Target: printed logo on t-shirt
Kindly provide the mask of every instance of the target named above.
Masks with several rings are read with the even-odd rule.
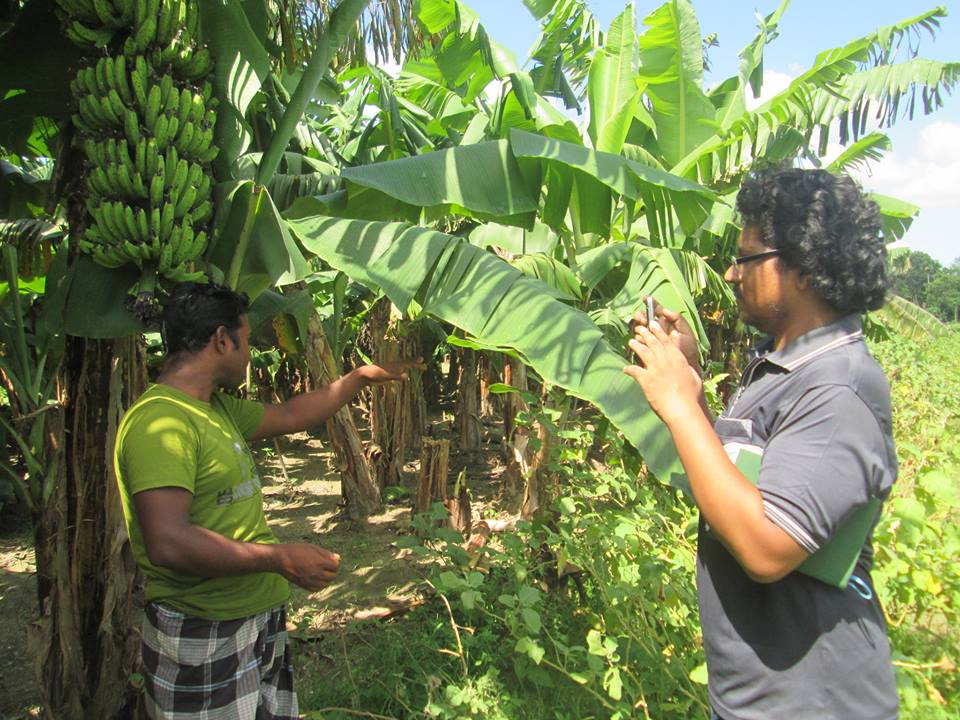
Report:
[[[216,503],[218,506],[227,505],[254,496],[261,488],[260,480],[258,476],[254,477],[241,484],[222,490],[217,493],[217,498]]]
[[[255,496],[261,489],[261,482],[252,459],[240,442],[234,442],[233,450],[239,456],[238,461],[240,465],[243,480],[240,484],[218,491],[216,502],[217,506],[227,505]]]

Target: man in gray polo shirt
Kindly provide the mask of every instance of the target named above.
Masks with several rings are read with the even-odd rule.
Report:
[[[859,315],[884,303],[886,262],[877,209],[850,179],[819,170],[788,169],[757,172],[743,184],[736,203],[744,223],[736,258],[724,278],[733,285],[743,321],[771,336],[745,368],[739,388],[715,423],[706,409],[694,338],[678,313],[657,307],[657,320],[649,328],[638,314],[632,347],[639,363],[624,369],[639,382],[651,406],[669,427],[701,513],[697,580],[711,703],[722,720],[810,719],[885,720],[897,717],[898,702],[883,613],[870,578],[872,527],[897,475],[888,383],[863,341]],[[833,539],[845,522],[866,507],[870,527],[850,581],[843,589],[806,575],[801,565]],[[744,452],[759,457],[759,478],[749,478],[733,463]]]

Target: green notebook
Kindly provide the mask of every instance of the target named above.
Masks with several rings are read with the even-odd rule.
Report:
[[[808,558],[797,570],[825,583],[842,589],[847,586],[867,537],[880,509],[881,500],[872,498],[867,504],[857,510],[838,530],[830,542]],[[761,467],[762,455],[748,447],[740,446],[733,464],[755,485],[758,481]]]

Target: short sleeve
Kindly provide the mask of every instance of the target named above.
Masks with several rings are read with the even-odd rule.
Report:
[[[243,438],[249,438],[261,424],[264,413],[264,405],[258,402],[238,398],[218,391],[217,398],[221,405],[232,418]]]
[[[194,427],[179,413],[171,411],[169,404],[162,413],[149,406],[134,410],[138,415],[129,419],[118,449],[118,458],[121,477],[131,495],[147,490],[162,487],[181,487],[193,493],[197,473],[198,439]]]
[[[846,519],[876,496],[886,470],[886,444],[878,421],[861,399],[848,386],[828,385],[810,389],[789,409],[768,440],[763,455],[758,486],[763,497],[766,516],[786,532],[809,553],[814,553],[827,543]]]

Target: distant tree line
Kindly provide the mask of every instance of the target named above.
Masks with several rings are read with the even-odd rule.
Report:
[[[949,266],[945,266],[924,252],[910,252],[893,277],[893,291],[908,300],[925,308],[945,322],[960,322],[960,258],[953,261]]]

